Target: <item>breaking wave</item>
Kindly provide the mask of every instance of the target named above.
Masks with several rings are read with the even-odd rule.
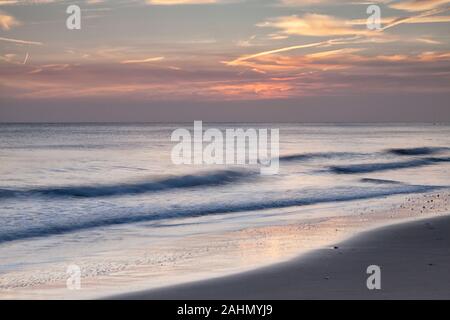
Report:
[[[281,208],[310,205],[323,203],[351,201],[369,199],[403,194],[420,193],[436,190],[443,187],[435,186],[405,185],[400,186],[382,187],[377,189],[369,188],[347,187],[319,190],[313,193],[317,196],[271,199],[239,203],[212,203],[207,205],[180,207],[176,209],[170,208],[161,209],[151,212],[141,213],[121,211],[118,215],[108,212],[108,216],[102,216],[92,220],[64,221],[47,225],[31,227],[26,227],[22,229],[3,232],[0,236],[0,243],[31,238],[63,234],[71,232],[101,227],[131,223],[146,222],[177,218],[195,217],[214,214],[221,214]]]
[[[449,148],[441,147],[417,147],[415,148],[400,148],[388,149],[387,152],[391,154],[403,156],[426,155],[430,155],[438,153],[447,150],[449,150]]]
[[[104,197],[139,194],[177,189],[221,185],[241,181],[256,174],[252,171],[226,170],[220,170],[201,174],[188,175],[169,177],[157,180],[132,183],[128,183],[109,185],[87,186],[66,186],[28,189],[15,190],[9,189],[0,189],[0,199],[28,196],[63,197],[74,197],[87,198]]]
[[[369,173],[383,171],[400,169],[411,168],[426,166],[444,162],[450,162],[450,157],[444,158],[424,158],[398,162],[376,163],[356,164],[348,165],[330,166],[328,171],[338,174],[348,174]]]
[[[360,153],[344,152],[318,152],[316,153],[312,153],[294,154],[282,156],[279,157],[280,161],[288,162],[291,161],[306,161],[316,159],[344,159],[356,157],[360,156],[364,156],[365,154]]]

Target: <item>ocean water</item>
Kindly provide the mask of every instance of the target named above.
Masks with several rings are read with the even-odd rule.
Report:
[[[448,188],[450,184],[450,125],[373,125],[225,124],[203,125],[221,129],[237,127],[280,128],[280,173],[272,176],[261,176],[257,168],[249,166],[187,165],[173,165],[170,156],[174,143],[169,140],[172,130],[181,127],[191,128],[192,124],[1,124],[0,129],[0,289],[30,285],[25,278],[10,277],[8,275],[91,258],[111,262],[119,255],[122,267],[127,264],[126,254],[138,248],[163,246],[167,241],[180,240],[196,235],[210,234],[256,226],[275,225],[286,220],[301,219],[302,213],[315,214],[310,208],[330,204],[345,208],[357,202],[390,198],[398,195],[417,194]],[[93,266],[92,273],[115,270],[98,263]],[[297,213],[291,216],[292,208]]]

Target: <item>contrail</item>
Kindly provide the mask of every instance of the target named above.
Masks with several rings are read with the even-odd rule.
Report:
[[[142,63],[153,62],[160,61],[164,59],[165,58],[161,56],[159,57],[153,57],[144,59],[134,60],[126,60],[121,62],[121,64],[125,64]]]
[[[44,44],[40,42],[30,41],[15,39],[0,37],[0,41],[12,42],[14,43],[25,44],[38,45],[42,45]]]
[[[307,48],[322,46],[326,45],[341,44],[340,41],[349,41],[356,40],[362,37],[358,36],[354,36],[347,38],[340,38],[334,39],[318,42],[312,43],[281,48],[268,51],[261,52],[254,54],[241,57],[236,59],[232,61],[226,62],[227,65],[237,65],[241,62],[262,56],[276,53],[283,52],[300,49]]]
[[[414,19],[421,18],[434,15],[440,13],[447,11],[450,9],[448,6],[447,8],[428,10],[417,15],[406,17],[398,18],[388,24],[381,29],[382,31],[400,24],[407,23],[410,21],[414,21]]]
[[[27,61],[29,56],[28,52],[27,52],[24,60],[22,64],[26,64]]]

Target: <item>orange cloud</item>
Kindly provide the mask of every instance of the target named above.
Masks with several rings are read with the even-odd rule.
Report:
[[[445,17],[435,16],[435,15],[443,12],[448,11],[448,8],[441,9],[437,8],[426,11],[421,12],[413,16],[396,18],[384,25],[382,29],[383,30],[402,24],[409,23],[419,23],[424,22],[422,23],[437,22],[447,22]]]
[[[450,16],[446,15],[417,15],[418,16],[404,17],[385,17],[381,19],[381,25],[392,25],[398,22],[408,24],[431,23],[443,23],[450,22]],[[348,22],[353,25],[367,25],[367,19],[355,19]],[[429,13],[432,14],[434,13]]]
[[[217,2],[217,0],[149,0],[145,1],[149,4],[154,5],[181,5],[200,4],[212,4]]]
[[[341,1],[331,0],[279,0],[283,5],[290,6],[299,6],[303,7],[308,6],[333,5],[358,4],[365,4],[369,3],[373,4],[380,3],[380,4],[389,2],[392,0],[373,0],[369,1],[365,0],[346,0]]]
[[[442,61],[446,61],[450,60],[450,52],[435,52],[431,51],[429,52],[425,52],[418,55],[418,59],[421,61],[427,62]]]
[[[72,99],[85,98],[112,99],[124,97],[141,101],[156,100],[229,100],[280,99],[347,92],[357,92],[361,90],[386,92],[390,90],[439,91],[448,90],[448,81],[442,73],[450,66],[450,52],[440,52],[430,51],[415,55],[401,54],[369,55],[371,51],[360,48],[334,48],[296,56],[276,54],[261,55],[241,62],[240,67],[261,72],[241,72],[228,68],[208,70],[208,66],[198,65],[190,70],[170,69],[150,64],[146,69],[137,64],[119,64],[115,62],[100,64],[44,64],[40,65],[0,63],[0,86],[4,95],[28,99]],[[10,54],[0,57],[4,61],[19,60],[14,55]]]
[[[286,83],[272,82],[254,82],[252,83],[215,85],[210,88],[211,91],[227,96],[235,98],[243,99],[262,98],[278,98],[287,97],[290,95],[290,91],[294,88],[290,84]]]
[[[357,37],[342,38],[332,39],[324,41],[317,42],[306,44],[297,45],[280,48],[266,51],[259,52],[254,54],[242,56],[234,60],[226,62],[225,63],[230,66],[236,66],[243,65],[246,61],[250,60],[264,56],[271,55],[284,52],[308,48],[320,47],[324,47],[333,45],[338,44],[346,44],[351,43],[361,38]]]
[[[252,60],[240,61],[238,65],[245,67],[257,72],[264,73],[272,72],[273,73],[283,73],[302,70],[305,71],[325,71],[343,69],[351,67],[351,61],[355,61],[358,60],[354,53],[364,50],[360,48],[345,48],[341,49],[324,51],[298,56],[266,55],[253,58]]]
[[[270,27],[280,29],[282,33],[290,35],[319,36],[348,35],[368,35],[368,30],[364,28],[359,29],[355,29],[351,22],[328,15],[308,13],[299,18],[297,15],[279,17],[257,25],[263,27]]]
[[[4,30],[9,30],[13,27],[20,25],[21,23],[14,17],[5,13],[5,12],[0,11],[0,28]]]
[[[358,19],[346,20],[328,15],[309,13],[300,17],[296,15],[290,16],[285,16],[274,18],[259,24],[256,26],[263,27],[268,27],[280,29],[280,32],[272,35],[278,36],[289,35],[315,36],[337,36],[350,35],[370,37],[381,37],[384,33],[371,31],[366,28],[367,19]],[[412,16],[404,17],[386,17],[382,19],[383,30],[402,24],[431,23],[443,23],[450,22],[450,16],[442,15],[436,15],[449,10],[449,8],[433,8],[426,11],[422,11]]]
[[[400,10],[409,11],[423,11],[433,9],[450,2],[449,0],[405,0],[407,1],[402,1],[393,3],[389,5],[389,7]]]
[[[448,58],[447,52],[438,54],[430,53],[420,56],[415,56],[403,54],[381,55],[368,56],[357,54],[366,49],[360,48],[343,48],[339,49],[322,51],[296,56],[292,56],[281,55],[280,53],[300,48],[322,48],[330,46],[330,42],[319,42],[306,45],[283,48],[258,53],[251,55],[241,57],[227,63],[230,66],[240,66],[259,73],[266,74],[288,76],[294,72],[300,71],[305,72],[312,71],[316,72],[356,68],[359,66],[371,66],[378,65],[383,62],[396,63],[404,63],[402,62],[417,63],[427,61],[441,61]],[[352,38],[345,39],[333,39],[335,44],[351,44]],[[354,44],[364,43],[367,38],[354,38]],[[422,40],[422,42],[430,43],[428,39]]]
[[[152,57],[144,59],[128,60],[121,61],[121,64],[128,64],[143,63],[154,62],[163,60],[165,58],[162,56],[158,56],[160,57]]]

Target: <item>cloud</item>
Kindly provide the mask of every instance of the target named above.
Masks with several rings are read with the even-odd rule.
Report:
[[[262,55],[254,57],[250,60],[242,60],[235,64],[234,65],[248,68],[254,71],[266,74],[273,73],[281,73],[283,76],[286,72],[302,70],[307,72],[319,70],[321,71],[343,69],[351,66],[351,61],[356,60],[354,53],[365,50],[361,48],[343,48],[341,49],[320,51],[304,55],[291,56],[275,55]]]
[[[106,98],[125,97],[129,99],[160,99],[165,100],[208,99],[219,94],[212,91],[208,88],[215,85],[224,84],[238,80],[237,72],[231,72],[227,70],[212,70],[206,69],[189,71],[178,68],[174,69],[150,64],[147,69],[138,64],[121,64],[110,62],[91,64],[28,64],[24,65],[0,64],[0,89],[3,95],[29,99],[73,99],[93,97]]]
[[[1,0],[0,2],[0,6],[5,5],[11,5],[19,3],[19,1],[17,0]]]
[[[310,7],[315,6],[313,7],[322,6],[340,6],[344,5],[365,4],[379,4],[388,3],[393,0],[279,0],[280,4],[287,6]]]
[[[278,0],[282,5],[289,6],[308,7],[329,6],[327,7],[334,6],[366,4],[382,4],[387,5],[391,8],[407,11],[421,11],[433,9],[450,2],[450,0]]]
[[[0,60],[5,61],[11,63],[15,63],[14,58],[15,60],[16,54],[13,54],[12,53],[8,54],[0,55]]]
[[[249,60],[263,56],[275,54],[289,51],[315,47],[328,46],[336,44],[343,44],[350,43],[356,40],[361,39],[357,35],[356,37],[340,38],[323,41],[306,44],[296,45],[265,51],[260,52],[253,54],[240,57],[231,61],[225,62],[227,65],[234,66],[240,65],[244,62]]]
[[[368,34],[367,28],[355,29],[353,25],[346,20],[327,15],[311,13],[308,13],[300,17],[296,15],[290,16],[284,16],[272,19],[257,25],[261,27],[269,27],[281,29],[281,33],[292,35],[315,36],[325,36],[348,35],[364,35]]]
[[[390,25],[399,22],[407,24],[433,23],[443,23],[450,22],[450,16],[446,15],[435,15],[437,16],[429,15],[414,15],[416,16],[404,17],[385,17],[381,19],[381,25]],[[355,25],[367,25],[367,19],[355,19],[349,21],[350,24]],[[428,14],[434,14],[432,12]]]
[[[160,61],[166,58],[162,57],[164,56],[160,56],[158,57],[152,57],[144,59],[128,60],[121,61],[121,64],[127,64],[144,63]]]
[[[432,39],[428,38],[416,38],[416,41],[419,42],[425,43],[428,44],[434,44],[434,45],[438,44],[442,44],[442,42]]]
[[[439,61],[449,61],[450,59],[450,52],[436,52],[431,51],[427,52],[424,52],[418,55],[418,59],[421,61],[426,61],[430,62]]]
[[[0,0],[0,6],[13,5],[31,5],[46,4],[58,2],[62,2],[65,0]]]
[[[214,85],[209,88],[212,94],[218,94],[225,97],[223,98],[243,99],[262,98],[266,99],[281,98],[289,97],[294,87],[288,83],[282,83],[274,81],[268,81],[266,82],[256,82],[244,83],[228,84]]]
[[[72,66],[69,64],[46,64],[48,65],[43,65],[29,72],[29,74],[33,74],[40,73],[45,71],[50,72],[58,71],[62,71],[70,68]]]
[[[313,36],[320,37],[333,36],[356,35],[370,37],[381,37],[383,33],[366,29],[367,19],[343,19],[328,15],[308,13],[300,17],[296,15],[273,18],[265,22],[256,25],[260,27],[268,27],[280,29],[279,33],[272,35],[288,35]],[[429,10],[420,12],[411,16],[403,17],[386,17],[382,18],[382,31],[401,24],[434,23],[443,23],[450,22],[450,16],[437,14],[445,12],[450,8],[436,8]]]
[[[155,5],[184,5],[203,4],[211,4],[219,2],[216,0],[148,0],[146,1],[148,4]]]
[[[206,66],[197,65],[189,70],[171,69],[150,64],[147,69],[138,64],[118,64],[112,62],[86,65],[50,64],[37,65],[29,64],[0,64],[0,86],[3,96],[9,98],[26,99],[65,100],[88,98],[97,99],[111,99],[122,98],[139,101],[228,101],[268,99],[285,99],[312,96],[351,94],[358,94],[362,92],[448,92],[448,84],[450,80],[450,51],[427,51],[417,54],[387,54],[370,56],[371,51],[358,48],[341,48],[332,50],[320,50],[316,52],[294,56],[276,54],[259,56],[251,61],[245,61],[245,68],[258,68],[266,72],[249,72],[227,68],[212,70]],[[9,54],[5,59],[19,61],[18,57]]]
[[[18,44],[22,44],[39,45],[43,45],[43,43],[41,42],[31,41],[16,39],[1,37],[0,36],[0,41],[10,42]]]
[[[303,6],[316,5],[328,3],[331,1],[329,0],[280,0],[281,3],[286,5],[299,6]]]
[[[4,30],[9,30],[13,27],[17,26],[21,24],[16,18],[4,12],[0,11],[0,28]]]
[[[436,8],[438,9],[434,9],[422,12],[412,16],[396,18],[386,24],[382,27],[382,31],[387,29],[401,24],[410,23],[419,23],[442,22],[447,22],[448,17],[437,16],[433,16],[435,15],[450,10],[447,8],[442,9]]]
[[[102,47],[95,47],[88,34],[80,46],[67,48],[65,42],[52,43],[48,48],[22,48],[8,45],[0,63],[1,96],[34,99],[73,99],[90,98],[114,101],[117,96],[125,99],[193,101],[213,99],[222,100],[285,98],[302,97],[306,95],[339,94],[344,91],[351,94],[360,94],[361,90],[409,90],[424,87],[420,90],[448,90],[448,76],[442,74],[450,70],[450,59],[448,53],[438,51],[447,47],[448,41],[441,26],[429,26],[421,31],[411,27],[405,33],[402,27],[392,32],[387,29],[401,24],[449,22],[450,17],[443,13],[441,7],[415,12],[399,12],[384,7],[382,25],[387,27],[384,32],[371,31],[366,28],[365,6],[356,7],[359,11],[340,11],[330,2],[326,12],[344,16],[337,16],[315,13],[304,14],[300,8],[265,7],[265,14],[282,12],[281,17],[269,19],[261,25],[264,29],[254,30],[255,16],[251,5],[237,23],[223,16],[231,24],[209,29],[207,25],[195,25],[192,30],[184,30],[184,21],[168,21],[168,17],[160,17],[164,24],[170,25],[165,34],[149,38],[147,33],[116,34],[102,42]],[[151,1],[135,0],[140,4],[177,5],[207,3],[228,3],[228,0],[155,0]],[[11,43],[42,45],[42,43],[11,38],[0,38]],[[144,23],[131,15],[130,31]],[[23,64],[25,51],[30,51],[32,59]],[[346,4],[363,2],[358,0],[343,0]],[[213,42],[215,46],[197,45],[193,44]],[[98,21],[99,26],[109,26],[107,21]],[[45,36],[47,29],[35,30]],[[271,41],[288,37],[288,41]],[[191,7],[194,18],[199,14]],[[309,3],[325,3],[321,1],[305,1]],[[233,12],[218,10],[225,15]],[[172,13],[173,6],[164,11]],[[55,39],[51,33],[49,40]],[[15,53],[15,57],[5,53]],[[407,14],[413,17],[400,17]]]
[[[400,10],[409,11],[423,11],[433,9],[441,6],[445,4],[450,3],[450,0],[407,0],[405,1],[401,1],[390,4],[389,3],[389,7]]]
[[[10,53],[8,54],[0,55],[0,60],[13,64],[21,64],[23,65],[27,63],[29,57],[29,53],[27,52],[22,60],[18,60],[20,59],[17,54]]]

